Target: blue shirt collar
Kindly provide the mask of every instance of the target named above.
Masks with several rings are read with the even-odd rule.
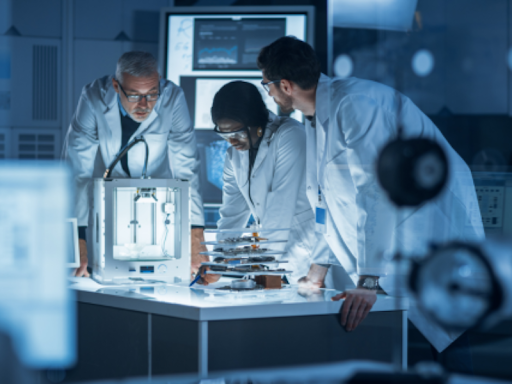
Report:
[[[117,98],[119,107],[121,114],[125,117],[127,116],[127,112],[126,111],[122,105],[121,101],[120,100],[119,94],[118,93]]]

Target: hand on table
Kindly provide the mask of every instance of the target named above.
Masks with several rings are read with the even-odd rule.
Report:
[[[83,239],[79,239],[79,243],[80,263],[80,267],[76,269],[73,273],[74,276],[79,277],[90,277],[90,275],[87,270],[88,262],[87,245],[85,240]]]
[[[191,231],[191,280],[193,280],[200,269],[201,263],[210,261],[209,256],[200,254],[200,252],[206,252],[207,250],[206,246],[200,243],[204,241],[204,236],[202,228],[193,228]],[[215,282],[220,279],[220,275],[215,275],[205,274],[204,272],[210,268],[205,267],[201,269],[202,276],[198,283],[200,284],[207,285]]]
[[[347,331],[353,331],[366,317],[375,303],[377,299],[376,291],[362,288],[355,288],[357,289],[348,290],[331,298],[334,301],[338,301],[342,299],[345,299],[340,311],[341,317],[341,325],[345,327]]]

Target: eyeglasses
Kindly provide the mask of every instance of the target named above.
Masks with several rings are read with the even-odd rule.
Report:
[[[159,97],[160,96],[160,92],[154,94],[138,95],[128,95],[123,88],[121,84],[118,80],[116,80],[119,86],[119,87],[125,96],[127,98],[128,102],[135,103],[142,101],[143,98],[145,98],[147,102],[152,102],[156,101]]]
[[[217,125],[215,125],[214,130],[218,135],[227,141],[231,139],[239,140],[242,139],[246,139],[248,136],[248,130],[245,126],[241,129],[236,131],[226,132],[222,132]]]
[[[261,84],[267,93],[270,91],[269,85],[275,83],[277,83],[281,81],[281,79],[277,79],[279,80],[276,80],[268,82],[265,83],[262,79]]]

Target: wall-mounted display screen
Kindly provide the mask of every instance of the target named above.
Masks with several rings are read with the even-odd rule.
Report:
[[[193,66],[194,70],[258,70],[256,60],[260,49],[286,34],[286,18],[231,18],[194,19],[194,51]]]
[[[302,40],[307,40],[307,30],[308,12],[291,12],[260,13],[253,11],[230,13],[212,13],[210,9],[203,9],[195,6],[194,13],[184,13],[170,10],[166,14],[165,58],[164,65],[166,78],[181,86],[184,90],[195,129],[209,129],[214,127],[209,116],[214,94],[227,82],[235,80],[249,81],[261,89],[262,96],[269,110],[279,114],[278,107],[261,86],[261,74],[256,62],[260,50],[282,36],[292,35]],[[304,120],[302,114],[297,111],[290,115],[300,121]]]

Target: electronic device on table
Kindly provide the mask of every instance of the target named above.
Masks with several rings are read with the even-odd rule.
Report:
[[[202,263],[202,267],[206,268],[205,274],[213,274],[235,276],[240,278],[232,281],[230,285],[218,289],[229,290],[282,289],[282,276],[293,272],[279,267],[288,261],[280,261],[278,257],[286,252],[271,250],[272,244],[288,242],[285,240],[271,240],[267,237],[278,231],[286,231],[290,229],[262,229],[255,223],[249,228],[234,230],[210,230],[206,232],[217,234],[219,240],[203,242],[202,244],[215,246],[213,251],[201,252],[204,254],[213,257],[212,261]]]
[[[114,161],[107,170],[103,179],[94,179],[93,278],[100,283],[105,284],[162,282],[171,283],[186,282],[190,280],[190,186],[188,181],[175,179],[151,179],[146,176],[147,157],[142,179],[110,179],[110,172],[126,152],[138,142],[146,142],[140,135],[122,149]]]

